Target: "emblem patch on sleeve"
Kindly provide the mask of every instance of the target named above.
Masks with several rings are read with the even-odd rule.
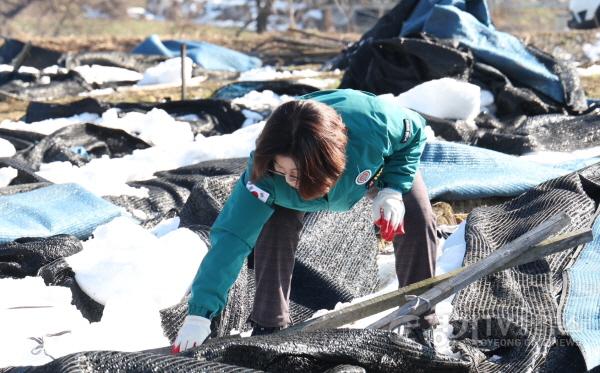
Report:
[[[404,143],[405,143],[411,138],[412,132],[412,124],[410,120],[408,119],[404,119],[405,132],[403,138],[401,142]]]
[[[251,182],[249,180],[246,185],[246,187],[250,192],[253,195],[261,201],[265,203],[266,203],[270,195],[270,194],[261,189]]]
[[[366,183],[371,177],[372,173],[371,170],[367,169],[359,173],[355,180],[355,183],[358,185],[362,185]]]

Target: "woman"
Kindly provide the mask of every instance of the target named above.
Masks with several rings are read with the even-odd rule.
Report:
[[[352,90],[332,90],[316,92],[279,106],[267,121],[245,170],[211,229],[211,249],[205,257],[193,282],[188,314],[172,347],[175,353],[202,343],[210,333],[210,320],[222,311],[226,303],[228,291],[238,276],[245,258],[254,250],[256,285],[255,303],[250,318],[255,326],[252,334],[262,334],[286,327],[290,323],[289,298],[295,251],[304,213],[323,210],[347,211],[367,193],[373,196],[373,222],[380,227],[380,235],[394,244],[399,287],[433,276],[436,245],[435,222],[424,183],[417,169],[426,138],[424,132],[425,120],[415,112],[400,108],[371,94]],[[405,204],[408,212],[403,236]]]

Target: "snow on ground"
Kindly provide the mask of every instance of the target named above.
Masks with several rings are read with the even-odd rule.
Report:
[[[255,146],[254,142],[265,123],[260,123],[237,130],[233,133],[220,136],[205,137],[198,135],[195,140],[188,143],[181,143],[155,146],[150,148],[135,150],[132,154],[119,158],[111,158],[106,157],[94,159],[82,167],[73,166],[70,162],[54,162],[46,164],[42,164],[37,174],[55,183],[64,183],[73,182],[78,183],[90,191],[100,196],[111,195],[131,195],[143,197],[147,196],[147,191],[142,189],[129,187],[126,183],[130,181],[137,181],[151,179],[156,171],[168,170],[208,160],[247,157]],[[170,132],[165,132],[163,136],[168,137]]]
[[[585,68],[577,68],[578,75],[581,77],[591,77],[600,75],[600,65],[596,64],[595,64]]]
[[[8,141],[4,139],[0,138],[0,158],[3,157],[12,157],[16,152],[16,150],[14,146]]]
[[[97,120],[96,124],[106,127],[125,130],[128,133],[137,137],[152,145],[160,146],[164,145],[168,146],[188,143],[194,141],[194,136],[189,123],[176,120],[163,110],[159,109],[153,109],[147,113],[131,112],[125,114],[119,118],[119,110],[112,108],[103,113],[101,119]]]
[[[39,346],[42,337],[45,343],[51,339],[63,339],[72,329],[87,328],[90,324],[71,303],[72,294],[69,288],[56,286],[46,286],[41,277],[27,277],[23,279],[0,279],[0,294],[2,294],[2,302],[0,308],[0,329],[2,333],[0,340],[0,349],[2,353],[0,360],[0,367],[5,367],[11,365],[43,365],[52,359],[41,351],[36,351],[36,347]]]
[[[598,39],[594,44],[586,43],[583,44],[582,49],[584,53],[591,61],[593,63],[599,60],[600,60],[600,33],[596,35]]]
[[[113,350],[132,351],[169,345],[161,329],[158,309],[179,301],[189,286],[206,248],[196,235],[186,229],[178,229],[178,219],[166,220],[151,231],[145,230],[127,218],[120,218],[96,229],[93,238],[83,243],[84,250],[66,259],[75,270],[77,280],[93,297],[106,306],[101,322],[89,324],[70,303],[71,295],[67,288],[46,287],[39,277],[19,280],[0,280],[0,293],[3,299],[0,309],[0,351],[7,352],[0,360],[0,367],[8,365],[39,365],[51,360],[32,338],[43,338],[46,353],[55,357],[82,350]],[[124,157],[95,159],[80,168],[65,162],[43,163],[38,175],[57,183],[76,182],[99,196],[130,194],[144,196],[146,191],[127,186],[125,182],[152,178],[155,171],[172,169],[206,160],[248,156],[264,125],[260,112],[292,98],[276,96],[271,92],[251,92],[237,101],[248,108],[246,126],[229,135],[193,138],[185,118],[172,119],[162,110],[153,110],[145,114],[129,113],[119,118],[116,110],[109,110],[102,115],[86,114],[34,123],[3,121],[0,127],[49,134],[69,124],[87,122],[123,129],[153,144],[151,148],[136,151]],[[465,250],[464,229],[459,229],[443,243],[443,252],[438,259],[438,275],[461,266]],[[380,288],[371,297],[397,288],[393,254],[378,257]],[[467,117],[483,102],[474,91],[459,97],[462,107],[445,113],[453,117]],[[568,154],[547,152],[528,155],[539,161],[566,158],[582,158],[599,154],[597,148]],[[438,102],[425,97],[412,97],[413,102],[425,110],[437,110]],[[445,301],[435,309],[441,320],[452,311],[450,303]],[[439,351],[451,353],[446,339],[435,334],[434,340]],[[349,327],[363,327],[384,315],[380,314],[353,324]],[[455,82],[438,82],[437,90],[456,89]],[[446,333],[445,323],[436,329],[436,333]],[[0,173],[12,172],[5,180],[15,173],[8,168],[2,168]],[[6,148],[0,142],[0,151]],[[4,154],[13,154],[11,149]]]
[[[34,132],[46,135],[48,135],[60,129],[73,124],[84,123],[95,123],[99,116],[96,114],[85,113],[69,117],[63,118],[50,119],[38,122],[28,123],[18,121],[16,122],[8,120],[3,120],[0,124],[0,128],[12,130],[16,130]]]
[[[254,69],[241,73],[241,74],[238,80],[243,81],[256,81],[280,79],[313,78],[317,78],[323,74],[323,72],[310,69],[296,70],[278,70],[271,66],[267,66]],[[332,74],[341,75],[340,71],[336,69]]]
[[[123,68],[110,66],[94,65],[81,65],[74,68],[84,79],[88,84],[101,84],[109,82],[114,82],[125,81],[136,82],[142,79],[143,75],[135,71]]]
[[[18,170],[15,169],[11,167],[0,167],[0,187],[4,187],[9,185],[12,180],[18,176]]]
[[[65,287],[46,287],[41,277],[28,277],[22,280],[0,279],[0,292],[4,298],[0,311],[0,327],[4,338],[0,338],[0,348],[4,353],[0,361],[0,366],[15,365],[40,365],[70,353],[87,350],[110,350],[133,351],[167,346],[170,342],[163,334],[159,310],[179,303],[186,293],[207,250],[206,245],[196,234],[185,228],[178,229],[179,222],[177,218],[165,222],[151,231],[144,229],[128,218],[116,218],[111,222],[95,229],[93,238],[83,243],[83,250],[65,259],[76,274],[75,278],[82,289],[95,300],[105,306],[101,322],[90,324],[71,303],[71,291]],[[42,339],[45,353],[38,347]]]
[[[393,102],[400,106],[409,108],[422,113],[439,118],[448,119],[460,119],[472,122],[479,113],[481,109],[481,91],[479,86],[466,82],[450,78],[443,78],[426,82],[418,85],[407,91],[395,96],[391,94],[380,95],[379,97]]]
[[[149,68],[145,71],[142,79],[136,84],[139,86],[156,84],[177,83],[181,83],[181,57],[175,57],[162,62],[155,66]],[[193,62],[191,58],[186,57],[184,71],[186,80],[190,80],[192,77],[192,70]]]
[[[26,73],[35,75],[39,75],[40,74],[40,70],[34,67],[28,66],[22,66],[18,68],[18,73]],[[14,71],[14,67],[12,65],[6,64],[0,64],[0,72],[12,72]]]
[[[232,103],[244,106],[256,112],[265,111],[269,111],[269,112],[281,104],[293,100],[294,97],[286,95],[278,95],[270,90],[265,90],[260,92],[252,91],[241,97],[233,99]]]

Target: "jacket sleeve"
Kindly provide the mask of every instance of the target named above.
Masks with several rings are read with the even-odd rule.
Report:
[[[259,234],[263,226],[273,213],[273,209],[270,205],[251,194],[246,185],[249,178],[250,163],[248,168],[237,182],[230,196],[212,227],[210,235],[211,247],[201,264],[193,282],[189,302],[189,314],[212,318],[219,314],[224,308],[227,301],[228,292],[238,276],[244,261],[254,247]],[[265,185],[261,184],[261,189],[265,191]]]
[[[426,123],[425,119],[417,113],[410,110],[404,109],[400,121],[396,115],[394,120],[387,124],[388,130],[388,135],[392,152],[390,155],[384,158],[384,166],[382,176],[383,186],[397,190],[403,193],[407,193],[411,189],[414,180],[415,174],[419,166],[420,158],[426,143],[426,135],[424,130]]]

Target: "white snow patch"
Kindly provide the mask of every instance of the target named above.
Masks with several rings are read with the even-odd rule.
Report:
[[[390,94],[385,94],[378,97],[394,102],[400,105],[427,115],[445,119],[461,119],[467,121],[471,121],[479,114],[481,104],[480,89],[477,85],[449,78],[441,78],[443,79],[432,80],[421,84],[397,96]]]
[[[131,112],[127,113],[121,117],[118,116],[119,111],[113,108],[108,110],[102,114],[102,118],[96,124],[106,127],[124,130],[130,134],[139,138],[152,145],[174,145],[192,142],[194,138],[190,125],[186,122],[177,121],[164,110],[154,108],[150,111],[146,113]]]
[[[270,90],[266,90],[259,92],[254,90],[241,97],[233,99],[232,103],[244,106],[254,111],[271,111],[282,103],[294,100],[294,97],[286,95],[278,95]]]
[[[96,65],[81,65],[74,68],[84,79],[88,84],[101,84],[109,82],[114,82],[125,81],[136,82],[142,79],[143,75],[135,71],[119,67]]]
[[[134,295],[140,299],[145,299],[144,304],[152,304],[157,311],[178,303],[185,295],[207,250],[206,244],[195,233],[186,228],[172,230],[159,237],[135,223],[131,218],[119,217],[106,224],[100,226],[94,231],[92,239],[84,242],[82,251],[65,259],[75,273],[75,279],[84,292],[97,302],[105,304],[113,300],[126,299]]]
[[[11,157],[16,154],[16,150],[12,143],[7,140],[0,138],[0,157]]]
[[[271,66],[265,66],[240,73],[239,81],[252,81],[271,80],[280,79],[303,78],[316,78],[324,73],[311,69],[297,70],[278,70]]]
[[[600,75],[600,65],[596,64],[595,64],[585,68],[577,68],[578,75],[581,77],[591,77]]]
[[[37,122],[27,123],[19,121],[15,122],[8,120],[3,120],[0,124],[0,128],[12,130],[16,130],[34,132],[46,135],[49,135],[56,131],[72,124],[87,123],[93,123],[100,117],[96,114],[84,113],[69,117],[49,119]]]
[[[11,167],[1,167],[0,170],[0,187],[4,187],[9,185],[12,180],[18,176],[18,170]]]
[[[145,71],[142,79],[137,84],[137,86],[158,84],[177,83],[181,83],[181,57],[175,57],[162,62],[155,66],[149,68]],[[185,56],[185,63],[184,72],[186,81],[192,79],[192,70],[193,62],[191,58]]]
[[[0,349],[2,353],[0,360],[0,367],[27,365],[40,365],[50,362],[52,359],[41,351],[36,349],[41,344],[31,338],[43,339],[45,344],[54,339],[61,339],[76,329],[89,327],[89,323],[71,303],[72,294],[68,287],[56,286],[46,286],[41,277],[26,277],[22,279],[0,279],[0,294],[2,294],[2,304],[0,308],[0,328],[3,336],[0,340]],[[72,346],[72,351],[77,351],[76,346]],[[56,358],[62,356],[51,355]]]

